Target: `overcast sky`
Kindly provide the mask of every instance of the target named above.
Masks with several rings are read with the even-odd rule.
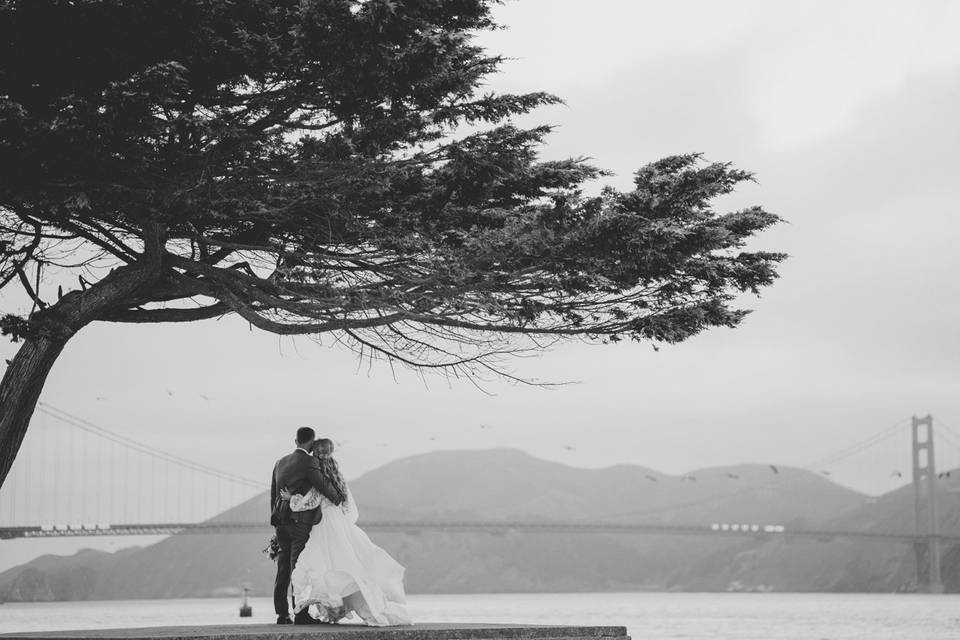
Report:
[[[755,172],[758,180],[722,203],[729,208],[758,203],[790,221],[758,239],[754,246],[790,253],[778,283],[748,305],[756,311],[737,330],[717,330],[657,353],[649,345],[563,346],[538,359],[515,362],[516,374],[572,384],[552,391],[492,381],[481,394],[471,384],[399,373],[395,381],[388,367],[361,368],[349,351],[252,331],[233,318],[185,326],[90,326],[71,342],[49,379],[41,400],[140,441],[244,475],[267,478],[274,458],[289,450],[294,428],[307,423],[343,442],[340,457],[349,477],[401,456],[435,449],[513,447],[580,467],[637,463],[670,473],[743,462],[807,465],[914,414],[927,414],[960,433],[960,329],[960,259],[956,254],[960,231],[960,132],[960,2],[641,2],[633,0],[525,0],[498,9],[499,20],[510,29],[481,37],[492,50],[514,57],[492,81],[491,89],[507,91],[547,90],[567,100],[523,121],[556,123],[543,157],[586,155],[617,174],[606,182],[627,189],[633,169],[665,155],[697,151]],[[834,479],[869,493],[882,493],[898,485],[892,470],[909,471],[909,438],[904,435],[828,468]],[[941,466],[960,464],[960,451],[941,443]],[[0,297],[2,312],[18,311],[17,299]],[[9,357],[16,345],[3,344],[0,354]]]

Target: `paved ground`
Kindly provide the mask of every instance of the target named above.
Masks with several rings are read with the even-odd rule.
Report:
[[[180,626],[143,628],[0,634],[0,640],[24,639],[89,640],[95,638],[111,640],[302,640],[306,637],[315,637],[327,640],[629,640],[624,627],[565,627],[474,624],[418,624],[406,627],[377,628],[360,625],[236,625]]]

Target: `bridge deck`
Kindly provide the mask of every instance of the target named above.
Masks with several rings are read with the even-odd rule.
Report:
[[[757,524],[710,524],[606,523],[495,521],[367,521],[359,523],[361,527],[370,532],[392,532],[409,533],[425,531],[506,533],[511,532],[543,533],[675,535],[745,537],[769,539],[773,538],[828,540],[835,538],[850,538],[910,544],[937,538],[942,544],[960,544],[960,535],[940,533],[935,536],[906,532],[794,529]],[[197,523],[150,523],[87,525],[55,525],[0,526],[0,539],[129,535],[220,534],[271,530],[268,524],[261,522],[208,521]]]
[[[403,627],[377,628],[360,625],[316,625],[304,626],[268,624],[248,625],[173,626],[165,627],[0,634],[3,640],[23,639],[88,640],[95,638],[114,640],[300,640],[311,637],[323,640],[631,640],[622,626],[544,626],[476,624],[433,624],[427,623]]]

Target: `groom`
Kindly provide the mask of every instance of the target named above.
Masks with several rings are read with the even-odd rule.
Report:
[[[286,501],[279,501],[281,489],[287,488],[293,494],[306,494],[311,488],[315,488],[335,504],[340,502],[339,495],[321,475],[318,461],[312,453],[316,435],[312,428],[302,427],[296,431],[296,449],[276,462],[271,480],[271,524],[275,526],[279,548],[274,595],[275,610],[277,614],[277,624],[320,624],[304,609],[295,615],[294,621],[290,619],[287,595],[289,589],[292,571],[309,537],[312,526],[321,520],[321,508],[298,512],[293,512]]]

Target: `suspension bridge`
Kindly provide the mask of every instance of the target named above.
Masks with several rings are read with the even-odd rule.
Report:
[[[135,440],[45,403],[41,403],[13,469],[0,491],[0,542],[13,539],[132,535],[229,534],[269,529],[265,521],[248,521],[230,513],[233,508],[267,491],[266,480],[259,480],[192,460]],[[360,521],[367,531],[392,532],[444,531],[448,532],[622,534],[773,538],[808,540],[858,539],[912,545],[917,557],[918,584],[927,591],[941,592],[940,551],[944,545],[960,544],[960,531],[940,531],[937,513],[937,483],[948,473],[935,471],[932,417],[906,419],[819,459],[805,469],[828,476],[838,464],[895,440],[909,429],[911,440],[909,467],[912,471],[914,525],[911,530],[893,531],[798,528],[772,522],[711,522],[692,524],[626,521],[593,522],[414,520]],[[960,455],[960,434],[940,424],[936,435]]]

